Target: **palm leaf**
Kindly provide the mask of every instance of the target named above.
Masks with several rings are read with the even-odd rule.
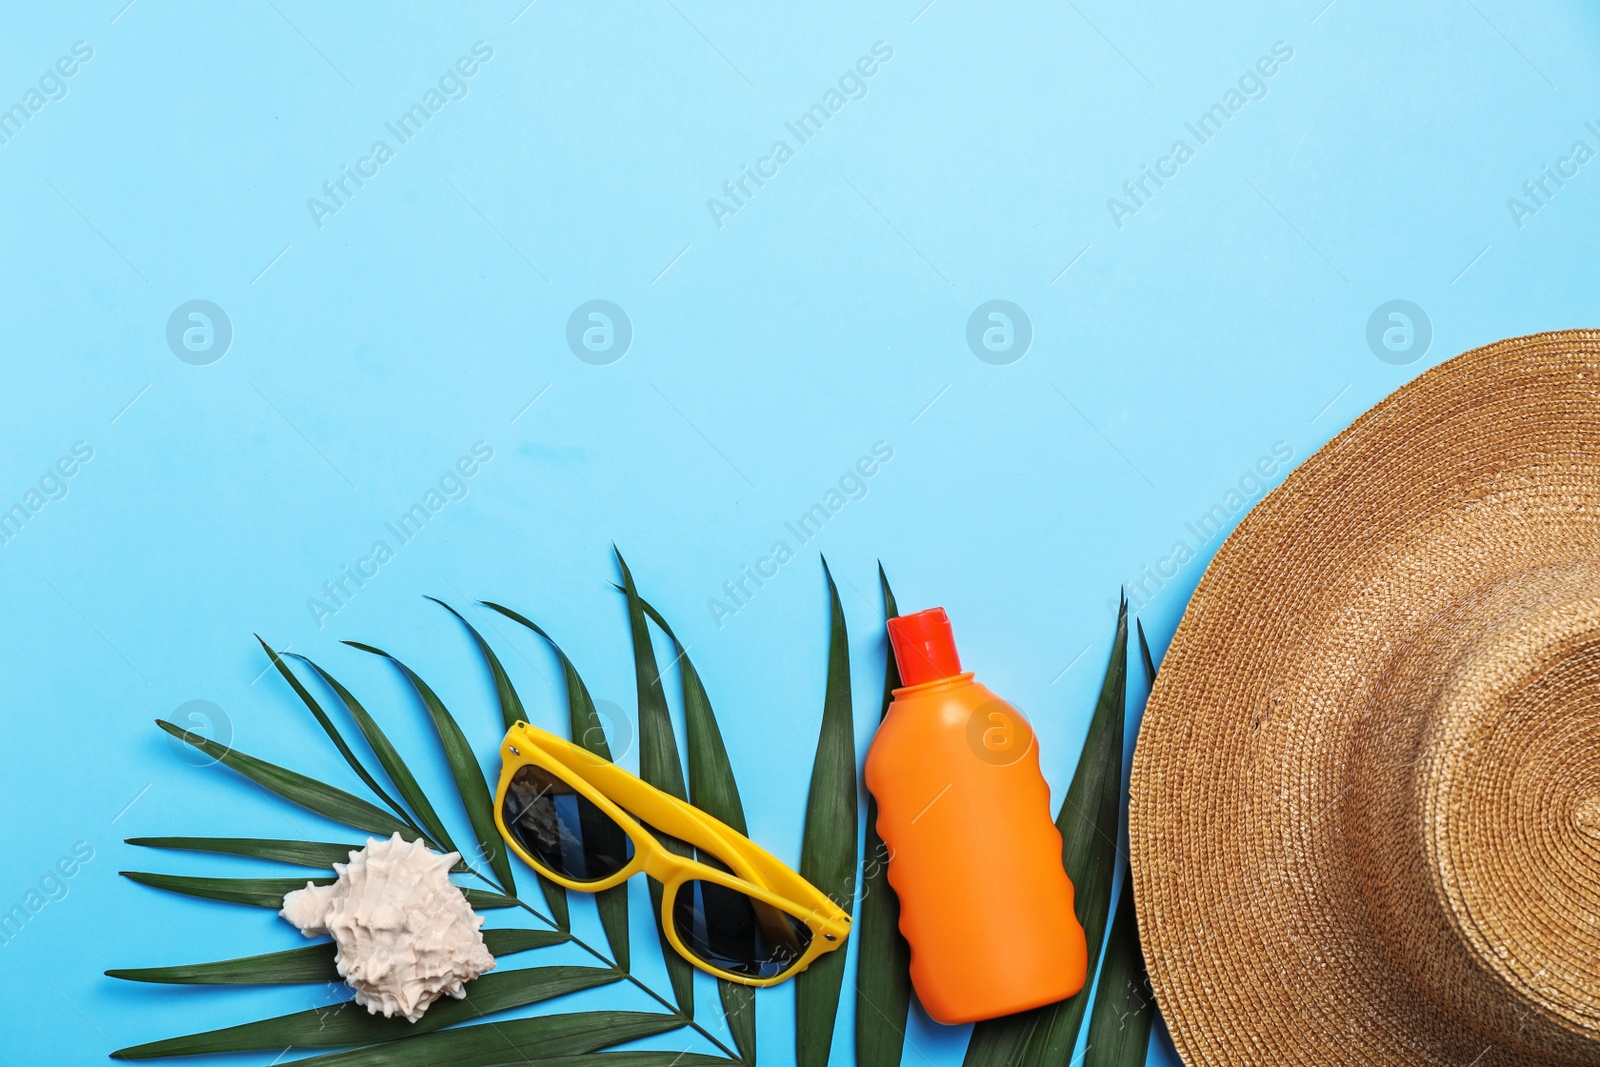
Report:
[[[462,887],[462,892],[472,910],[479,911],[524,907],[523,902],[516,897],[485,890]]]
[[[122,870],[121,875],[139,884],[189,896],[276,910],[282,908],[283,895],[304,888],[307,884],[326,885],[334,881],[332,877],[312,878],[222,878],[186,876]]]
[[[1136,619],[1136,625],[1142,661],[1146,672],[1147,685],[1153,685],[1156,675],[1156,669],[1141,621]]]
[[[176,837],[127,838],[126,844],[144,847],[236,855],[319,868],[331,868],[332,864],[348,862],[350,851],[357,851],[364,846],[357,845],[270,839]]]
[[[534,872],[542,893],[551,912],[552,920],[558,928],[565,931],[570,930],[570,913],[565,888],[547,878],[544,875]]]
[[[386,838],[397,832],[409,841],[420,836],[417,830],[367,801],[314,779],[245,754],[163,720],[156,720],[158,726],[167,733],[202,751],[224,765],[297,805],[336,821]]]
[[[128,838],[126,843],[138,846],[236,855],[321,868],[348,861],[349,853],[365,846],[272,839],[174,837]],[[451,867],[451,873],[466,873],[471,869],[460,859]]]
[[[739,1061],[717,1056],[679,1052],[668,1049],[594,1053],[589,1055],[542,1058],[532,1061],[522,1058],[508,1058],[477,1067],[738,1067]]]
[[[386,774],[414,813],[437,852],[457,851],[443,823],[415,777],[381,728],[363,706],[344,685],[307,657],[291,654],[305,663],[332,689],[353,717]]]
[[[411,822],[403,807],[385,790],[357,757],[321,706],[283,661],[279,654],[258,635],[254,635],[264,651],[268,654],[272,664],[310,711],[346,762],[369,788],[381,799],[405,822]]]
[[[336,983],[343,980],[335,964],[336,946],[330,942],[270,953],[207,963],[146,968],[114,969],[104,972],[107,976],[124,980],[160,984],[263,985],[317,983]],[[567,942],[569,936],[553,931],[510,929],[482,930],[485,947],[495,958]]]
[[[737,1061],[721,1057],[668,1050],[642,1050],[539,1057],[531,1060],[521,1049],[493,1048],[491,1039],[485,1042],[485,1050],[462,1060],[450,1059],[451,1067],[737,1067]],[[334,1064],[338,1067],[372,1066],[395,1067],[431,1067],[440,1061],[396,1055],[350,1059],[339,1058],[352,1054],[339,1053],[296,1062],[323,1067]],[[622,1042],[607,1040],[607,1046]]]
[[[1106,947],[1090,1020],[1084,1063],[1085,1067],[1141,1067],[1145,1063],[1155,1010],[1154,997],[1139,942],[1131,873],[1126,873]],[[1135,621],[1147,683],[1153,686],[1157,671],[1141,621]]]
[[[1080,993],[1051,1005],[975,1025],[963,1067],[1052,1067],[1069,1061],[1085,1014],[1104,938],[1117,852],[1117,833],[1120,810],[1128,635],[1126,599],[1119,610],[1111,657],[1077,768],[1056,820],[1063,839],[1063,864],[1074,886],[1076,913],[1087,939],[1089,979]]]
[[[677,661],[681,673],[688,745],[689,797],[691,803],[744,835],[748,833],[745,816],[726,747],[704,686],[683,645],[659,612],[641,597],[640,603],[645,614],[662,630],[678,651]]]
[[[517,612],[496,603],[484,601],[483,605],[532,631],[548,644],[561,663],[567,690],[569,729],[572,740],[599,758],[610,762],[612,758],[603,725],[597,714],[589,691],[575,667],[559,645],[539,625]],[[617,886],[596,895],[597,909],[617,962],[624,969],[630,969],[626,886]],[[565,889],[540,875],[541,888],[563,928],[568,924],[568,908]]]
[[[1141,1067],[1145,1064],[1155,1008],[1154,998],[1139,943],[1131,877],[1125,878],[1107,944],[1090,1020],[1083,1067]]]
[[[809,790],[799,873],[828,895],[848,913],[853,910],[858,808],[856,755],[853,726],[847,632],[838,592],[824,559],[831,609],[830,647],[822,721]],[[798,1067],[825,1067],[831,1047],[846,958],[845,952],[835,952],[825,955],[796,977],[796,1053]]]
[[[499,658],[477,629],[463,616],[447,603],[434,597],[426,597],[453,614],[468,630],[485,660],[495,685],[503,721],[508,731],[527,717],[525,708]],[[618,965],[624,970],[630,970],[627,935],[626,886],[617,886],[596,895],[602,923]],[[563,930],[570,930],[570,912],[565,888],[536,871],[535,875],[557,926]],[[568,674],[569,704],[575,699],[572,695],[572,680],[577,674],[557,647]],[[577,683],[592,718],[594,708],[580,678]],[[520,621],[545,637],[542,631],[518,615]],[[605,743],[602,733],[599,743],[604,749]]]
[[[909,975],[910,947],[898,929],[899,903],[887,877],[888,851],[877,831],[877,803],[868,793],[860,917],[853,935],[857,943],[857,963],[855,1041],[857,1067],[899,1067],[902,1056],[912,988]],[[887,650],[880,722],[886,713],[900,680],[894,655]],[[886,620],[898,614],[896,602],[880,562],[879,573]]]
[[[519,721],[525,720],[526,714],[519,696],[516,692],[500,660],[476,628],[451,605],[435,597],[429,596],[425,598],[442,607],[458,619],[469,632],[485,660],[494,682],[505,727],[508,731]]]
[[[124,871],[119,873],[137,883],[185,895],[276,910],[281,908],[283,895],[311,884],[320,885],[330,884],[334,878],[220,878],[173,875],[144,872]],[[472,888],[462,888],[465,899],[477,911],[520,906],[521,902],[513,897]]]
[[[677,649],[685,713],[688,756],[688,786],[691,803],[745,836],[749,833],[730,760],[706,690],[683,645],[662,616],[649,603],[641,600],[642,609],[668,637]],[[718,990],[726,1021],[738,1051],[746,1063],[756,1063],[755,988],[718,979]]]
[[[757,1057],[756,1024],[756,988],[718,979],[717,985],[724,1012],[724,1018],[743,1064],[752,1065],[756,1063]]]
[[[560,647],[542,627],[514,610],[493,602],[483,601],[483,605],[534,632],[549,645],[560,661],[568,690],[569,727],[573,741],[597,756],[610,762],[612,758],[604,731],[588,689],[571,661]]]
[[[514,879],[507,849],[500,837],[493,813],[493,799],[482,770],[463,731],[431,687],[402,662],[381,649],[360,643],[346,641],[347,645],[387,659],[401,670],[410,682],[434,724],[464,808],[474,831],[480,851],[487,858],[501,889],[508,894],[515,894]]]
[[[622,1043],[682,1028],[685,1021],[674,1015],[641,1012],[599,1011],[518,1019],[452,1029],[396,1043],[383,1044],[294,1061],[297,1067],[424,1067],[527,1067],[531,1064],[558,1064],[580,1067],[600,1058],[582,1055]],[[684,1057],[678,1064],[727,1062],[673,1052]],[[629,1061],[605,1058],[604,1062],[630,1067]],[[656,1067],[660,1060],[648,1060],[636,1067]],[[640,1053],[620,1053],[615,1056],[636,1056]],[[537,1050],[537,1058],[531,1057],[528,1050]]]
[[[521,952],[530,951],[565,943],[571,941],[571,936],[561,931],[500,928],[481,931],[487,950],[496,958]]]
[[[625,560],[617,553],[627,604],[634,658],[640,741],[640,777],[650,784],[682,800],[687,800],[683,770],[641,600]],[[660,920],[663,886],[651,879],[649,889],[658,929],[658,937],[675,998],[681,1010],[692,1017],[694,1011],[693,983],[694,968],[671,946]],[[679,840],[662,836],[663,845],[678,855],[689,856],[693,850]]]
[[[161,967],[111,969],[104,972],[106,976],[130,981],[165,984],[262,985],[320,983],[334,983],[342,981],[335,964],[336,947],[331,941],[282,951],[207,963]]]
[[[431,1032],[470,1020],[621,980],[622,974],[609,968],[557,966],[491,973],[468,982],[466,999],[443,998],[435,1002],[417,1022],[374,1015],[351,1001],[244,1024],[133,1046],[114,1053],[114,1058],[139,1059],[283,1048],[334,1048],[393,1041]]]
[[[355,1032],[374,1021],[366,1014],[349,1024],[343,1005],[140,1046],[116,1054],[120,1059],[211,1051],[207,1043],[267,1040],[267,1049],[283,1041],[271,1028],[314,1023],[318,1036],[297,1040],[300,1048],[365,1044],[349,1052],[317,1057],[315,1063],[450,1063],[452,1067],[529,1062],[525,1051],[504,1039],[507,1023],[437,1029],[544,998],[510,989],[510,983],[532,981],[529,973],[504,972],[472,982],[466,1002],[435,1006],[426,1025],[397,1027],[388,1033]],[[401,800],[396,802],[369,772],[360,777],[395,809],[399,823],[376,805],[298,773],[228,749],[162,721],[163,730],[308,810],[367,832],[450,845],[441,821],[388,738],[349,691],[311,660],[297,655],[344,702]],[[585,944],[576,942],[604,966],[543,969],[545,973],[580,972],[581,986],[627,980],[668,1010],[668,1014],[598,1013],[514,1021],[534,1045],[542,1062],[576,1061],[584,1052],[689,1025],[729,1059],[654,1050],[600,1057],[616,1067],[701,1064],[749,1064],[754,1056],[739,1056],[693,1019],[692,970],[674,953],[669,962],[683,966],[684,983],[673,983],[680,1009]],[[284,952],[173,967],[117,970],[107,974],[131,981],[223,985],[333,981],[337,975],[333,946],[323,943]],[[387,658],[404,672],[433,722],[473,827],[487,843],[493,816],[487,785],[459,726],[434,692],[408,667],[379,648],[346,641],[360,650]],[[135,839],[146,846],[230,854],[320,868],[346,859],[355,845],[246,838],[167,837]],[[286,893],[330,879],[208,878],[124,871],[142,884],[195,897],[279,909]],[[592,699],[563,654],[569,678],[569,714],[577,743],[608,759],[610,754]],[[648,716],[653,688],[678,795],[683,798],[683,779],[653,652],[646,642],[646,663],[635,662]],[[491,951],[503,954],[571,940],[571,934],[508,930],[485,932]],[[273,661],[353,768],[364,769],[321,705],[274,654]],[[495,678],[504,717],[522,718],[522,705],[494,652],[459,612],[452,612],[470,629]],[[518,899],[508,864],[498,880],[506,892],[462,889],[467,902],[477,910],[518,907],[539,914]],[[636,591],[619,555],[630,597],[630,623],[643,625]],[[715,728],[703,687],[695,675],[693,696]],[[565,988],[552,986],[543,996],[561,995]],[[558,921],[565,925],[564,893]]]

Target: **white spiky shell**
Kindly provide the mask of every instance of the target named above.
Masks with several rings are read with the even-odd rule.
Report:
[[[330,933],[336,942],[336,968],[355,991],[355,1001],[374,1014],[401,1015],[414,1024],[441,995],[464,998],[463,984],[496,966],[479,930],[485,919],[473,912],[462,891],[448,880],[448,872],[460,857],[458,853],[435,854],[419,841],[405,842],[398,832],[386,842],[369,838],[364,849],[351,852],[349,863],[332,865],[339,878],[323,887],[310,884],[285,896],[280,915],[310,937]]]

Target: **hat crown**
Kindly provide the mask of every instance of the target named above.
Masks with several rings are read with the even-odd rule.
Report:
[[[1600,1037],[1600,841],[1600,604],[1600,565],[1582,560],[1517,568],[1515,546],[1507,545],[1492,578],[1442,607],[1392,653],[1372,691],[1372,712],[1357,733],[1350,766],[1352,798],[1343,818],[1356,876],[1393,966],[1409,974],[1412,989],[1481,1029],[1487,1042],[1569,1053],[1592,1051]]]

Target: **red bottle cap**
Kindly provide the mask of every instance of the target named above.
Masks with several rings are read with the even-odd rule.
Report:
[[[955,676],[962,672],[949,618],[942,606],[888,619],[888,632],[903,686],[911,686]]]

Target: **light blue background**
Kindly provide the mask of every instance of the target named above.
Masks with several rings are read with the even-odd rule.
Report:
[[[104,967],[189,962],[289,947],[299,939],[271,913],[171,896],[117,878],[119,868],[245,874],[249,863],[134,850],[127,835],[341,836],[218,769],[190,767],[151,724],[192,699],[217,703],[239,748],[358,788],[256,648],[251,632],[318,658],[362,694],[439,791],[448,788],[417,708],[385,665],[336,643],[347,637],[384,645],[433,681],[489,761],[499,726],[483,670],[460,627],[421,596],[499,599],[539,619],[567,646],[597,697],[634,706],[612,541],[689,645],[718,710],[756,838],[793,862],[820,713],[828,611],[818,552],[836,569],[849,622],[861,751],[873,730],[884,649],[873,567],[882,558],[904,607],[947,606],[968,665],[1033,716],[1056,797],[1069,777],[1110,643],[1110,599],[1160,561],[1276,442],[1301,460],[1367,406],[1430,364],[1505,335],[1597,323],[1594,254],[1600,162],[1589,162],[1519,227],[1506,203],[1600,124],[1594,6],[1482,0],[1120,5],[1107,2],[740,5],[691,0],[354,6],[259,0],[230,5],[114,0],[8,8],[0,41],[0,106],[10,106],[80,40],[94,55],[0,150],[0,321],[5,325],[0,507],[11,507],[79,440],[95,455],[0,551],[7,838],[0,906],[10,907],[78,840],[96,855],[0,952],[6,1062],[100,1063],[111,1048],[306,1007],[331,991],[141,988],[101,977]],[[305,204],[480,39],[494,57],[320,229]],[[894,457],[745,607],[718,627],[707,605],[879,440]],[[593,367],[566,348],[568,314],[597,297],[627,310],[635,339],[620,363]],[[225,359],[193,367],[166,347],[167,316],[191,298],[224,307],[235,333]],[[1035,337],[1020,362],[991,366],[966,346],[967,316],[991,298],[1025,308]],[[1397,297],[1422,306],[1434,330],[1428,352],[1404,367],[1379,360],[1364,338],[1372,310]],[[384,530],[480,440],[495,456],[408,545]],[[491,632],[539,722],[561,721],[548,652],[504,627]],[[880,40],[894,57],[803,147],[784,129]],[[1294,53],[1207,145],[1184,130],[1278,41]],[[719,228],[705,202],[782,137],[796,156]],[[1182,137],[1196,154],[1119,229],[1105,202]],[[1216,540],[1146,598],[1142,615],[1159,655]],[[383,538],[397,553],[320,629],[306,603]],[[761,995],[762,1062],[792,1063],[792,988]],[[958,1064],[967,1034],[916,1017],[905,1061]],[[634,886],[636,969],[665,989],[640,883]],[[616,987],[557,1005],[646,1007]],[[849,1062],[853,1021],[847,987],[835,1056]],[[1151,1062],[1176,1062],[1159,1032]]]

